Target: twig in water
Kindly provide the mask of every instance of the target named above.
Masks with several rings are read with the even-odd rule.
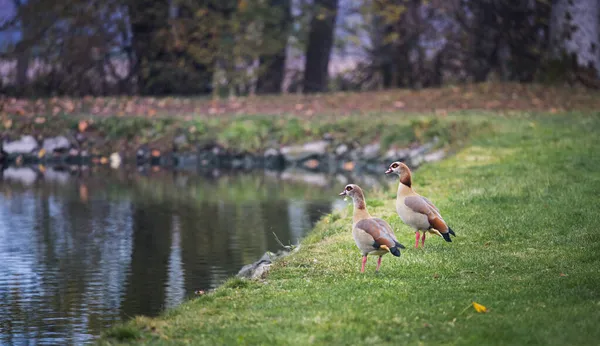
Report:
[[[284,245],[278,237],[275,232],[272,232],[275,238],[275,239],[278,243],[281,246],[285,249],[289,251],[293,250],[296,247],[293,245],[287,245],[289,246]]]

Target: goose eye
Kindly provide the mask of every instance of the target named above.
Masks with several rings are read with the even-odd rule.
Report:
[[[352,187],[351,186],[347,186],[346,189],[346,191],[351,191],[352,189]]]
[[[394,164],[393,163],[392,168],[397,168],[398,166],[398,164]]]

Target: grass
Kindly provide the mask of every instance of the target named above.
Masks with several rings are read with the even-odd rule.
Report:
[[[325,216],[303,243],[301,251],[276,263],[265,281],[244,281],[233,279],[216,291],[188,302],[156,319],[139,317],[109,332],[100,340],[100,344],[240,344],[316,345],[397,344],[449,344],[472,345],[488,344],[593,345],[600,339],[600,274],[600,233],[597,228],[600,223],[600,157],[597,153],[600,148],[600,116],[574,113],[554,115],[535,115],[520,113],[510,117],[492,116],[494,134],[475,138],[452,158],[419,169],[413,176],[416,190],[433,200],[458,235],[451,244],[430,236],[424,249],[414,250],[414,234],[396,216],[393,207],[395,191],[366,191],[370,212],[389,221],[406,248],[399,259],[385,255],[380,274],[374,274],[375,258],[369,260],[366,273],[359,273],[360,255],[352,240],[350,229],[350,206],[338,214]],[[489,313],[477,313],[470,305],[473,300],[488,307]]]

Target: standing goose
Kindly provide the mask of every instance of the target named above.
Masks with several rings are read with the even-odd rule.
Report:
[[[367,211],[362,189],[358,185],[350,184],[338,195],[352,197],[354,207],[353,214],[353,237],[357,246],[362,254],[362,262],[361,273],[364,272],[368,255],[379,255],[376,270],[378,272],[381,264],[382,256],[388,252],[397,257],[400,256],[400,248],[406,248],[398,242],[389,224],[385,221],[379,218],[373,218]]]
[[[412,189],[411,172],[408,166],[400,162],[393,162],[385,173],[388,174],[393,173],[399,176],[400,182],[397,192],[396,207],[397,213],[404,223],[415,229],[415,248],[418,248],[421,230],[423,232],[421,244],[423,248],[426,237],[426,232],[430,232],[438,235],[444,238],[447,242],[451,242],[450,234],[455,236],[454,232],[446,223],[443,219],[438,209],[426,198],[418,194]]]

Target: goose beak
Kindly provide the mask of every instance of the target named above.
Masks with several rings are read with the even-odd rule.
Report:
[[[393,172],[391,168],[388,168],[385,172],[385,174],[389,174]]]
[[[339,192],[339,196],[346,196],[346,191],[345,190],[340,193]]]

